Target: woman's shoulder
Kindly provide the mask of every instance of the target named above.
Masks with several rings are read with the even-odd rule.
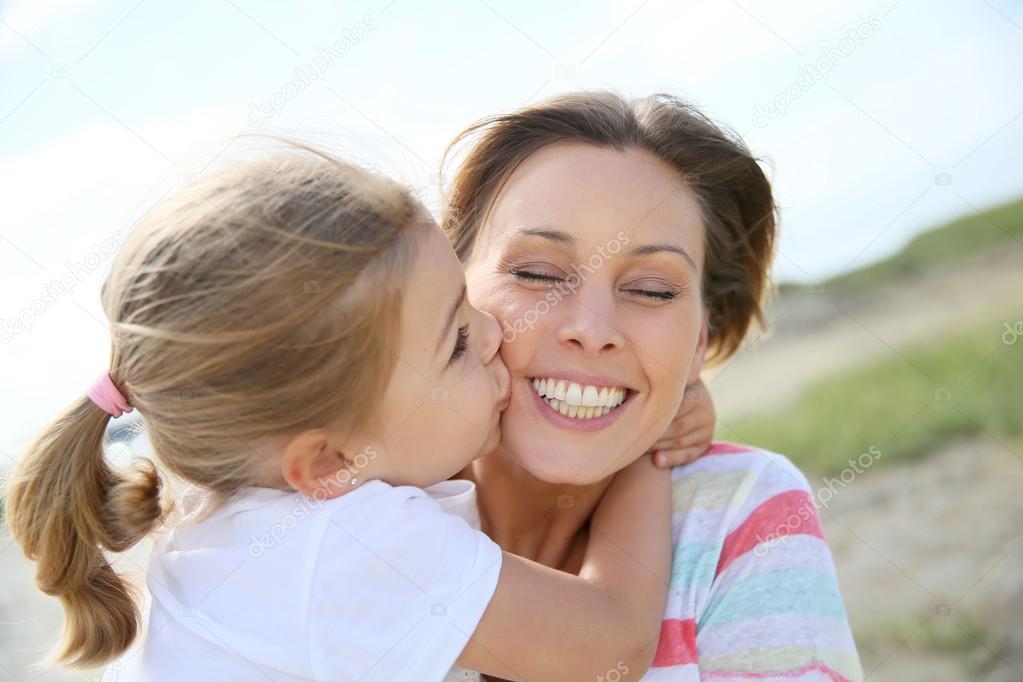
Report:
[[[752,557],[761,570],[773,562],[779,570],[784,562],[802,568],[826,568],[831,561],[820,523],[814,496],[805,476],[783,455],[752,446],[726,442],[714,442],[706,455],[673,471],[673,533],[674,559],[672,580],[677,585],[695,589],[709,599],[712,587],[737,568],[744,573]],[[760,561],[778,542],[784,542],[787,551],[770,551],[772,561]]]
[[[828,674],[831,679],[862,679],[862,675],[834,572],[833,562],[822,532],[814,496],[806,477],[783,455],[754,446],[716,441],[701,458],[673,470],[673,561],[669,597],[654,667],[715,673],[728,677],[742,669],[742,677],[763,675],[785,668],[785,676]]]
[[[812,491],[805,475],[784,455],[751,445],[715,440],[706,453],[693,462],[673,469],[673,506],[675,515],[696,510],[718,510],[730,516],[754,509],[779,495],[784,496],[776,503],[788,507],[795,503],[802,505],[813,500]]]
[[[762,470],[770,466],[778,467],[801,479],[806,479],[799,470],[786,456],[755,445],[719,440],[712,442],[704,454],[688,464],[674,467],[673,477],[678,478],[696,472],[712,469],[733,470],[740,467]]]

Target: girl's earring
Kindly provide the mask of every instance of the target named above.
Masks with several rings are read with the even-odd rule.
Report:
[[[343,460],[344,464],[345,470],[349,472],[350,478],[349,483],[351,487],[355,487],[358,484],[357,471],[354,467],[355,462],[342,455]]]

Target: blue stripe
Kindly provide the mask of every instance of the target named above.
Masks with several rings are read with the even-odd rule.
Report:
[[[718,599],[711,601],[697,625],[699,630],[744,619],[753,619],[774,614],[802,613],[845,620],[846,614],[833,573],[802,568],[795,568],[767,572],[755,575],[735,583]]]
[[[673,589],[689,589],[695,587],[706,587],[711,585],[713,581],[722,546],[721,542],[705,543],[692,542],[675,546],[673,557],[670,584]]]

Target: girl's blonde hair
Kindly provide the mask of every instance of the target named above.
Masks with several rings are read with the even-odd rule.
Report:
[[[419,206],[404,187],[295,142],[291,149],[207,177],[151,209],[130,234],[115,259],[100,296],[112,333],[110,376],[141,416],[156,456],[174,474],[210,490],[222,501],[239,487],[258,481],[254,449],[268,438],[319,426],[348,428],[367,418],[384,390],[395,362],[384,341],[397,331],[401,289],[410,267]],[[113,570],[102,550],[125,551],[148,533],[161,517],[160,477],[147,459],[126,472],[115,469],[104,458],[103,441],[109,415],[83,395],[64,410],[33,442],[11,477],[6,503],[9,528],[27,556],[37,563],[36,582],[42,591],[62,600],[66,626],[55,656],[60,663],[76,666],[100,665],[123,653],[135,639],[141,616],[126,581]]]

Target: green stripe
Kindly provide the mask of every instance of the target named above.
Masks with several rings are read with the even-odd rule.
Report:
[[[833,575],[829,572],[795,568],[767,572],[751,576],[734,584],[718,599],[711,602],[699,624],[701,629],[745,619],[752,619],[774,614],[787,614],[796,613],[846,619],[844,607]]]
[[[713,581],[721,549],[721,543],[697,543],[693,542],[676,546],[673,557],[670,585],[673,589],[687,589],[710,586]]]

